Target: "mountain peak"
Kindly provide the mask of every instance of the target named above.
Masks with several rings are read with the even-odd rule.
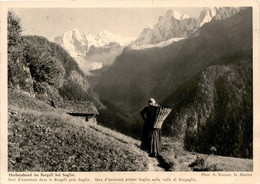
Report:
[[[206,7],[208,8],[203,8],[203,10],[201,12],[199,19],[199,27],[200,27],[206,23],[211,21],[213,17],[217,14],[217,8],[215,7],[209,7],[211,8]]]
[[[188,37],[198,30],[201,27],[205,24],[214,20],[219,20],[227,18],[246,8],[240,7],[205,7],[201,12],[199,18],[190,17],[189,15],[184,14],[172,9],[167,10],[164,16],[160,16],[157,23],[151,28],[145,27],[138,38],[133,42],[132,46],[148,46],[147,45],[162,43],[171,39],[175,40],[179,40]]]
[[[166,13],[164,17],[173,17],[178,20],[182,20],[188,18],[190,18],[190,16],[179,12],[175,10],[171,10],[169,9]]]
[[[82,35],[78,29],[76,28],[73,29],[68,31],[66,31],[63,35],[63,37],[75,37],[73,38],[79,41],[83,41]]]
[[[219,20],[227,18],[237,13],[243,9],[242,7],[206,7],[208,8],[203,8],[203,11],[202,9],[199,19],[198,17],[199,23],[199,27],[203,26],[204,24],[209,22],[213,20]]]
[[[195,18],[190,18],[190,16],[181,13],[175,10],[169,9],[165,14],[164,16],[160,16],[158,22],[152,27],[145,27],[138,38],[135,41],[132,45],[133,46],[140,46],[149,44],[155,44],[166,41],[171,39],[175,40],[179,40],[182,39],[187,36],[192,29],[193,29],[196,24]],[[189,24],[189,26],[186,25]]]

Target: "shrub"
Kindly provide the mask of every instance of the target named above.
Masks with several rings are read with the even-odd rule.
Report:
[[[219,171],[221,170],[217,168],[217,164],[209,164],[207,161],[208,156],[206,157],[201,156],[197,156],[196,160],[188,166],[190,167],[194,170],[192,171]]]
[[[9,48],[17,45],[21,43],[21,36],[22,28],[20,24],[20,18],[13,13],[15,12],[9,11],[8,12],[7,23],[8,41],[8,46]]]

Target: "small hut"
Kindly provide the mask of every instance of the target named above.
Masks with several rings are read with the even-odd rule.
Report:
[[[96,119],[96,115],[98,115],[99,114],[93,102],[89,101],[67,101],[62,104],[59,105],[59,108],[63,109],[64,111],[73,116],[84,117],[87,122],[95,123],[95,124],[97,123]]]

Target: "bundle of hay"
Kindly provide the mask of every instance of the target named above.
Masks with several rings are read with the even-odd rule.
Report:
[[[161,129],[162,125],[164,121],[171,111],[172,109],[170,107],[166,106],[157,106],[156,109],[156,114],[155,119],[153,124],[153,128]]]

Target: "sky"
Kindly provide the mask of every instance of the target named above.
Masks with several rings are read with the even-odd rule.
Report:
[[[159,16],[163,16],[170,9],[189,15],[192,17],[198,17],[202,8],[189,8],[185,7],[177,8],[176,7],[172,8],[166,7],[168,8],[24,8],[10,9],[13,11],[21,18],[21,23],[23,30],[23,35],[36,35],[43,36],[50,39],[56,36],[61,36],[67,31],[76,28],[83,33],[90,33],[95,35],[100,32],[105,30],[126,37],[136,37],[140,34],[144,27],[151,25],[152,27],[158,20]]]

